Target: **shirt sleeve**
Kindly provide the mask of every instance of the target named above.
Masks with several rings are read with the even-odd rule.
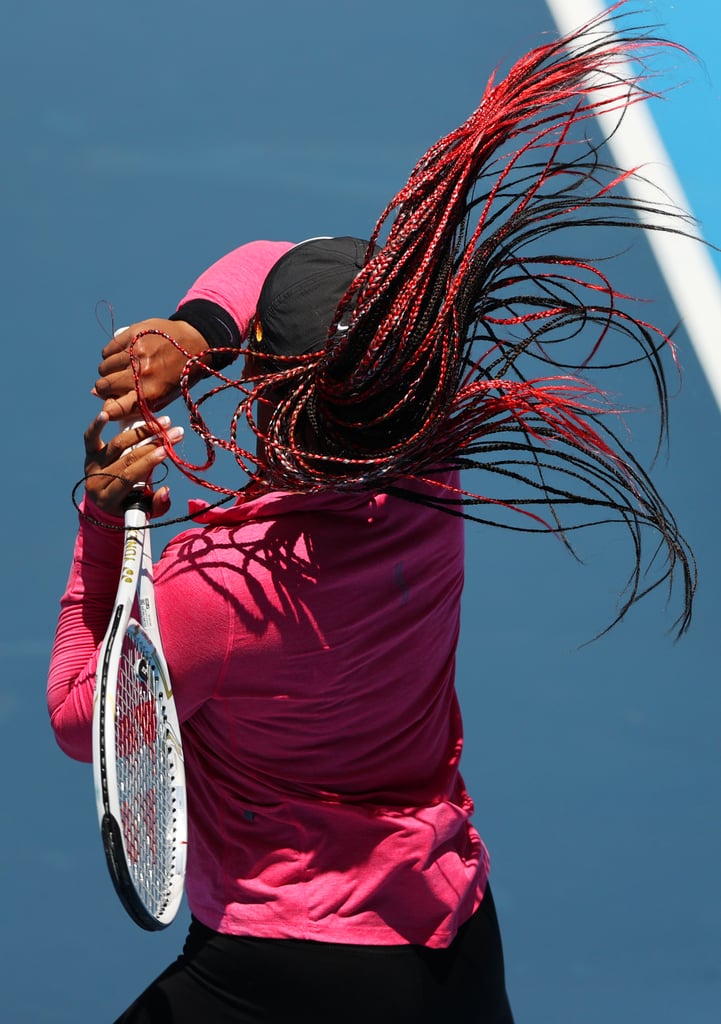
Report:
[[[293,247],[293,243],[278,241],[253,241],[237,248],[223,257],[202,273],[182,300],[176,312],[170,316],[170,320],[182,320],[189,323],[201,333],[212,349],[225,349],[238,350],[247,334],[251,320],[255,313],[262,285],[270,269],[284,253]],[[214,359],[215,368],[222,368],[235,358],[235,352],[218,352]]]
[[[64,593],[51,657],[47,690],[48,706],[52,727],[59,745],[66,754],[80,761],[92,761],[92,727],[93,701],[98,651],[107,627],[114,603],[123,548],[122,520],[107,518],[90,503],[84,503],[80,510],[89,514],[98,522],[93,522],[81,515],[68,582]]]
[[[108,517],[86,499],[83,504],[68,582],[62,598],[48,675],[47,700],[51,723],[58,745],[68,756],[81,761],[92,762],[92,726],[95,685],[99,651],[113,611],[124,547],[123,520]],[[172,540],[154,566],[158,616],[181,725],[212,696],[225,663],[217,654],[226,644],[230,611],[227,588],[219,583],[215,572],[194,571],[199,551],[208,554],[208,542],[200,530],[190,529]]]

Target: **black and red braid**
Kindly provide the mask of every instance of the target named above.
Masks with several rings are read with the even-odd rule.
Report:
[[[674,358],[672,342],[661,330],[635,316],[599,261],[574,255],[573,238],[590,238],[583,228],[650,228],[690,234],[689,220],[662,197],[652,210],[630,197],[622,186],[638,170],[614,167],[590,136],[592,118],[601,111],[622,112],[651,95],[649,59],[676,46],[638,27],[623,1],[575,32],[522,56],[504,78],[491,77],[479,106],[463,124],[430,148],[381,216],[370,238],[367,261],[338,307],[325,350],[286,359],[255,354],[256,378],[231,381],[215,370],[219,389],[242,388],[229,442],[209,435],[196,402],[184,386],[193,424],[208,446],[226,447],[249,475],[263,475],[277,488],[302,491],[351,488],[395,490],[414,501],[413,480],[433,480],[433,471],[451,466],[482,473],[477,486],[455,491],[441,487],[421,500],[465,517],[514,529],[555,531],[567,542],[572,531],[596,523],[622,520],[630,530],[635,558],[620,616],[644,593],[681,575],[684,597],[677,632],[689,625],[695,582],[694,560],[668,508],[620,436],[619,409],[585,378],[590,370],[643,362],[649,365],[660,411],[661,439],[667,424],[666,354]],[[257,435],[257,404],[268,391],[279,397],[263,442],[262,465],[237,443],[237,425],[245,419]],[[646,528],[651,527],[667,557],[644,559]],[[647,560],[654,566],[650,579],[643,574]]]

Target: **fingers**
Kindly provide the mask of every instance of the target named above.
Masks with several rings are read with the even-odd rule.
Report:
[[[92,390],[96,396],[106,401],[110,398],[121,398],[134,391],[135,383],[131,358],[131,347],[137,360],[143,353],[142,337],[138,341],[138,336],[145,324],[136,324],[119,330],[102,350],[102,359],[97,370],[99,376]]]
[[[124,350],[104,357],[98,367],[98,373],[102,378],[106,378],[113,374],[124,372],[130,368],[130,351],[126,349]]]
[[[170,490],[167,486],[163,486],[153,493],[152,499],[151,518],[160,518],[168,512],[171,504],[170,495]]]
[[[85,449],[86,492],[99,507],[110,514],[122,514],[124,500],[134,487],[147,484],[155,468],[169,456],[166,445],[173,446],[183,437],[182,427],[169,428],[161,441],[150,427],[145,425],[118,433],[105,444],[101,435],[108,422],[139,418],[135,373],[142,376],[142,394],[149,407],[157,411],[177,396],[187,354],[172,341],[177,328],[189,335],[189,352],[204,351],[208,348],[199,332],[187,325],[159,319],[149,319],[120,329],[102,350],[97,379],[91,392],[103,402],[101,412],[84,433]],[[168,488],[160,488],[153,495],[153,515],[162,515],[170,505]],[[164,417],[158,421],[165,429],[170,427],[170,418]]]
[[[101,353],[104,360],[116,354],[124,352],[130,345],[136,332],[137,324],[129,327],[119,330],[110,341],[106,344]]]
[[[187,358],[171,341],[169,331],[174,329],[174,322],[155,319],[141,322],[119,332],[104,348],[98,370],[99,377],[91,391],[104,402],[103,408],[113,420],[122,418],[137,408],[136,375],[141,377],[143,397],[151,409],[158,410],[174,399],[179,393],[181,375]],[[119,407],[113,400],[123,403]]]
[[[107,415],[102,409],[84,433],[84,438],[86,458],[94,456],[102,450],[104,446],[102,440],[102,432],[108,420]]]
[[[134,380],[132,370],[129,365],[124,371],[102,376],[97,379],[93,387],[92,392],[102,400],[106,400],[111,397],[122,397],[129,391],[134,391]]]
[[[156,437],[151,427],[145,424],[122,431],[106,444],[102,443],[102,431],[108,421],[107,413],[101,411],[84,434],[86,455],[86,493],[99,508],[111,515],[121,515],[125,499],[136,486],[147,482],[158,465],[168,458],[168,447],[178,443],[183,437],[183,427],[177,426],[166,430],[163,443]],[[161,488],[153,500],[154,515],[161,515],[169,506],[170,502],[168,488]],[[168,417],[163,417],[158,421],[164,428],[169,427],[170,421]]]
[[[153,428],[144,423],[122,431],[115,436],[107,445],[103,443],[102,438],[103,429],[109,421],[109,416],[105,410],[101,410],[86,430],[84,436],[86,456],[93,457],[102,455],[104,461],[113,461],[127,449],[146,439],[152,438],[154,434]],[[161,417],[157,422],[164,428],[170,425],[170,417]]]
[[[131,391],[118,398],[112,397],[105,400],[103,404],[102,411],[107,415],[109,420],[114,421],[121,421],[136,417],[139,415],[135,392]]]
[[[103,410],[111,420],[118,420],[130,415],[132,411],[137,409],[134,377],[130,362],[130,356],[126,350],[105,357],[98,367],[99,376],[92,389],[92,393],[103,401]]]
[[[129,348],[134,336],[131,328],[121,334],[103,350],[103,359],[97,369],[99,376],[94,385],[92,392],[102,400],[125,398],[131,392],[133,404],[135,403],[135,383]],[[122,349],[110,352],[110,348],[123,340],[128,335],[127,342]],[[111,418],[116,418],[111,412]]]
[[[115,464],[122,465],[135,483],[144,481],[157,463],[167,458],[167,450],[164,444],[159,440],[151,426],[144,423],[121,431],[112,438],[105,447],[106,459]],[[167,429],[171,423],[168,417],[162,417],[157,422],[166,430],[165,437],[170,444],[176,443],[182,439],[184,432],[182,427],[178,426]]]

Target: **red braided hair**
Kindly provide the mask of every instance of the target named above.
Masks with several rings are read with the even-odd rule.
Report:
[[[505,497],[437,487],[436,497],[421,500],[477,521],[499,523],[497,510],[510,507],[526,516],[500,524],[513,529],[570,531],[593,523],[622,520],[631,533],[636,560],[618,619],[643,593],[682,572],[685,599],[677,624],[679,634],[688,627],[695,582],[693,558],[654,485],[614,430],[613,407],[598,389],[571,374],[591,368],[601,346],[613,335],[624,350],[616,365],[645,360],[651,370],[660,406],[662,438],[666,428],[667,396],[662,351],[673,347],[663,332],[626,311],[623,296],[594,262],[569,255],[562,244],[568,229],[583,227],[639,228],[638,204],[623,191],[624,180],[638,171],[612,167],[585,134],[585,123],[601,111],[622,111],[650,96],[648,59],[673,45],[631,24],[623,1],[577,31],[524,55],[501,80],[491,77],[478,108],[462,125],[431,147],[381,216],[371,236],[367,262],[340,303],[324,351],[290,358],[274,356],[262,371],[235,381],[217,372],[218,386],[196,403],[188,393],[189,362],[182,384],[193,426],[207,444],[208,462],[191,468],[175,452],[172,459],[195,480],[212,463],[215,446],[231,451],[246,474],[266,477],[276,488],[305,491],[350,488],[391,490],[420,501],[409,480],[428,480],[441,466],[478,470],[509,487]],[[231,386],[243,391],[227,441],[211,435],[199,411],[206,398]],[[656,531],[668,556],[653,578],[642,585],[642,537],[648,525]],[[660,201],[653,228],[690,234],[687,217]],[[237,427],[244,420],[262,440],[262,457],[237,444]],[[269,427],[261,436],[256,406],[271,392],[275,403]],[[527,375],[530,359],[555,369],[551,376]],[[371,256],[385,229],[388,235],[379,252]],[[208,485],[228,495],[237,490]],[[269,357],[256,353],[256,367]]]

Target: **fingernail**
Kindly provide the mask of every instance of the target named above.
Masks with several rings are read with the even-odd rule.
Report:
[[[182,439],[184,435],[184,431],[183,427],[179,426],[175,426],[168,431],[166,436],[168,440],[173,442],[178,441]]]
[[[164,415],[158,418],[158,423],[164,427],[169,425],[171,421],[170,416]]]

